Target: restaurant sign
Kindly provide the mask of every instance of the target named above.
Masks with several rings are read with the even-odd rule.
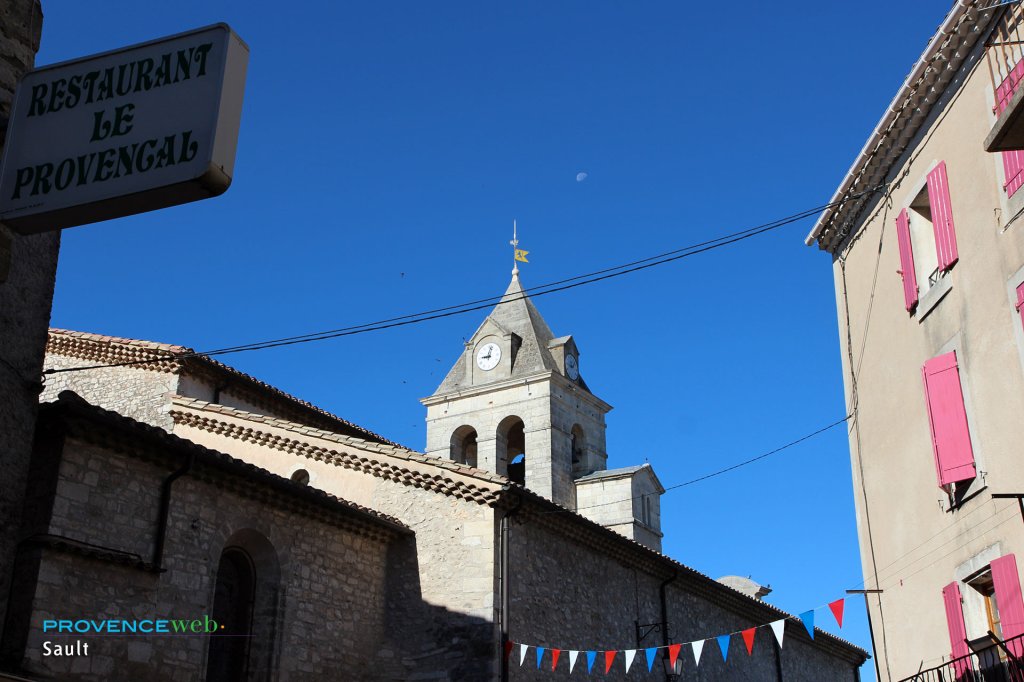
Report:
[[[150,42],[28,72],[19,84],[11,112],[0,175],[0,220],[22,234],[37,233],[139,213],[219,195],[227,189],[232,179],[249,48],[224,23]]]

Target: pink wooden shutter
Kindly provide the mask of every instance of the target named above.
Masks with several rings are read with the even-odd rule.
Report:
[[[1018,285],[1016,290],[1017,296],[1016,308],[1022,319],[1022,324],[1024,324],[1024,283]]]
[[[996,601],[1000,617],[1003,639],[1008,640],[1024,633],[1024,599],[1022,595],[1015,557],[1012,553],[991,561],[990,566],[995,592]],[[1008,647],[1017,656],[1024,654],[1024,644],[1019,640]]]
[[[1008,197],[1012,197],[1015,193],[1024,183],[1024,150],[1015,150],[1002,153],[1005,180],[1004,187]]]
[[[939,482],[940,486],[974,478],[976,474],[973,455],[955,351],[927,360],[923,368],[923,375],[927,407]]]
[[[918,302],[918,291],[908,219],[907,210],[903,209],[896,218],[898,244],[899,248],[901,267],[899,272],[903,281],[906,309],[911,312]]]
[[[1004,187],[1008,197],[1012,197],[1017,190],[1024,184],[1024,150],[1015,150],[1002,153],[1005,180]],[[996,90],[996,106],[994,110],[998,116],[1005,110],[1024,77],[1024,60],[1020,60]]]
[[[999,116],[1007,107],[1013,95],[1024,77],[1024,60],[1020,60],[1014,67],[996,90],[996,106],[993,111]]]
[[[961,595],[958,584],[956,580],[943,588],[942,593],[945,606],[946,616],[952,650],[952,658],[957,658],[968,655],[970,651],[966,641],[966,628],[961,605]],[[957,679],[962,679],[968,668],[970,658],[958,663],[954,666]]]
[[[929,200],[934,231],[939,270],[945,272],[957,262],[958,256],[945,162],[943,161],[927,175],[927,184]]]

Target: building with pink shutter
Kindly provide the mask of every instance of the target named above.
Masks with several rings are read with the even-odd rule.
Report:
[[[1024,11],[1019,3],[966,0],[955,3],[892,101],[806,240],[832,255],[847,408],[852,415],[849,436],[861,552],[876,659],[881,679],[977,679],[1009,670],[1024,652],[1024,602],[1020,593],[1024,564],[1024,506],[1016,496],[1024,494],[1024,189]]]

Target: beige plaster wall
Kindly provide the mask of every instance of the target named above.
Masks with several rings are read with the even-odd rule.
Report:
[[[940,589],[958,577],[958,567],[996,543],[1001,553],[1014,552],[1024,561],[1024,527],[1013,501],[991,500],[991,492],[1024,492],[1021,446],[1024,438],[1024,377],[1019,315],[1014,311],[1008,287],[1019,282],[1024,259],[1024,219],[1012,220],[1004,192],[1000,157],[984,152],[981,145],[992,124],[993,99],[988,71],[980,48],[974,52],[892,174],[891,195],[874,201],[855,236],[844,244],[834,266],[847,408],[858,411],[849,436],[863,568],[868,588],[882,588],[885,593],[870,600],[876,650],[883,678],[899,679],[940,662],[951,651]],[[925,295],[914,316],[905,311],[895,219],[920,188],[932,166],[943,159],[946,163],[960,260],[947,275],[950,291],[929,310]],[[977,494],[954,511],[938,485],[921,375],[925,360],[956,349],[979,478],[970,492]]]

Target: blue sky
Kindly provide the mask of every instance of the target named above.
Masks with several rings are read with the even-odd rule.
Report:
[[[100,12],[94,4],[48,0],[39,66],[222,21],[227,21],[252,49],[233,186],[218,199],[64,231],[52,320],[54,326],[212,348],[366,322],[500,294],[509,281],[512,219],[531,261],[521,269],[525,286],[537,285],[705,240],[826,203],[947,9],[946,3],[672,3],[666,2],[370,3],[106,3]],[[845,416],[830,257],[801,243],[811,219],[724,249],[630,276],[536,299],[555,335],[574,334],[581,351],[581,371],[594,392],[615,407],[608,420],[609,467],[651,461],[666,487],[763,453]],[[826,603],[861,583],[847,441],[842,428],[748,467],[664,496],[665,552],[713,577],[738,573],[774,587],[768,601],[794,613]],[[432,393],[483,316],[479,312],[395,330],[222,358],[230,364],[411,447],[424,447],[424,410],[417,400]],[[850,600],[841,636],[869,647],[862,603]]]

